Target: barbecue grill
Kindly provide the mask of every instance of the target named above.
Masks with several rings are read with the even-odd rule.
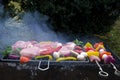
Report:
[[[114,57],[116,62],[115,63],[110,65],[111,64],[105,64],[102,62],[96,62],[97,64],[90,62],[89,58],[84,59],[86,60],[80,61],[65,61],[57,62],[54,60],[50,61],[47,59],[34,60],[34,59],[31,60],[27,63],[21,64],[19,60],[20,59],[10,59],[6,57],[3,56],[1,50],[0,53],[0,80],[21,80],[19,79],[26,80],[42,80],[40,79],[49,80],[105,80],[119,80],[120,77],[115,75],[114,73],[116,68],[119,70],[120,70],[120,60],[118,56],[113,52],[111,51],[107,45],[105,45],[105,47],[107,50],[107,51],[111,52],[113,57]],[[33,27],[31,27],[32,26],[35,26],[31,24],[32,25],[29,27],[21,23],[23,22],[17,23],[14,20],[8,19],[8,23],[6,20],[5,24],[9,26],[5,27],[0,27],[1,33],[5,35],[6,36],[1,35],[0,34],[1,41],[2,41],[6,40],[6,42],[10,40],[7,40],[11,38],[8,34],[13,31],[13,33],[11,33],[12,37],[12,39],[10,42],[14,42],[13,41],[11,41],[16,39],[15,35],[12,35],[18,33],[21,34],[21,32],[25,32],[25,31],[30,30],[26,28],[31,28],[33,31],[34,32],[33,28],[34,29],[36,27],[35,32],[40,31],[42,31],[37,29],[40,29],[38,24],[35,24],[38,26]],[[90,42],[93,44],[97,42],[100,42],[100,40],[93,36],[89,36],[83,35],[81,36],[77,36],[70,38],[69,42],[70,41],[72,41],[76,38],[80,40],[85,43],[89,41]],[[103,70],[107,72],[107,73],[104,72],[106,75],[108,72],[109,76],[107,75],[104,76],[98,75],[98,71],[100,75],[99,68],[103,73]],[[23,40],[24,36],[22,35],[17,35],[18,39],[22,38]],[[31,34],[26,36],[27,37],[25,40],[31,38],[32,32]],[[1,42],[0,51],[4,45],[2,45],[3,43]],[[19,29],[21,31],[15,32],[14,31],[16,31]],[[46,27],[47,26],[44,24],[41,25],[45,25],[45,26],[42,27]],[[31,23],[33,21],[27,21]],[[24,28],[22,29],[18,28],[20,27]],[[40,37],[34,37],[38,39]],[[39,36],[38,32],[37,35]],[[43,21],[42,21],[40,22],[45,22]],[[6,31],[3,30],[7,29],[6,30]],[[7,36],[8,38],[7,38],[5,37]],[[14,36],[15,39],[13,39]],[[8,25],[11,24],[13,25]],[[6,1],[8,0],[4,0]],[[29,16],[26,18],[28,18]],[[2,26],[4,26],[3,24]],[[54,34],[53,32],[52,34]],[[117,72],[119,72],[118,70]],[[3,22],[4,24],[4,21]],[[8,30],[8,33],[7,32]],[[4,38],[6,39],[3,39]]]
[[[112,66],[113,65],[107,64],[102,63],[104,62],[100,62],[100,64],[103,69],[104,70],[108,72],[109,74],[110,75],[106,78],[100,77],[98,74],[98,66],[94,63],[90,62],[90,61],[87,57],[86,60],[82,61],[65,61],[57,62],[53,60],[54,61],[50,61],[46,59],[36,60],[32,60],[27,63],[23,64],[22,63],[21,65],[19,60],[8,59],[3,57],[2,56],[1,54],[1,58],[0,62],[1,68],[10,71],[8,70],[22,71],[24,72],[20,74],[25,74],[26,69],[27,70],[31,72],[32,73],[27,75],[32,75],[32,78],[38,79],[39,78],[38,74],[40,74],[43,79],[46,75],[44,74],[50,75],[48,76],[52,79],[49,80],[60,80],[56,77],[60,77],[59,76],[57,76],[53,78],[53,77],[52,73],[53,74],[57,72],[58,72],[58,75],[60,75],[62,78],[62,72],[64,73],[63,76],[73,76],[71,79],[75,78],[75,80],[80,79],[74,76],[79,74],[79,75],[81,78],[82,79],[87,79],[88,77],[88,80],[91,79],[95,80],[98,79],[102,79],[113,80],[111,79],[117,80],[120,78],[114,74],[114,70]],[[106,50],[110,52],[111,52],[115,59],[116,60],[115,65],[119,70],[120,67],[120,60],[118,56],[112,51],[111,51],[107,45],[105,45]],[[96,38],[92,38],[94,37],[92,36],[93,37],[87,36],[87,40],[85,39],[83,37],[84,41],[86,40],[86,42],[91,40],[92,44],[93,43],[100,41]],[[5,76],[5,73],[2,75]],[[92,73],[93,71],[93,75],[91,75]],[[93,78],[90,76],[94,76]],[[67,77],[66,79],[68,79]],[[44,71],[41,71],[42,70]]]

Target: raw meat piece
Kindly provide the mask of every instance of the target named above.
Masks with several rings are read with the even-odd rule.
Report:
[[[19,48],[24,49],[24,48],[33,47],[33,45],[37,43],[36,41],[26,41],[28,42],[22,41],[17,41],[16,43],[12,45],[12,49],[15,50]]]
[[[21,57],[22,56],[31,57],[31,58],[37,56],[41,55],[40,54],[40,48],[34,46],[34,47],[22,49],[20,52]]]

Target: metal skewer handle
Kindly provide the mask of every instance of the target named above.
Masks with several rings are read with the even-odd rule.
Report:
[[[41,62],[43,61],[39,61],[38,69],[42,71],[48,70],[49,68],[50,61],[48,59],[48,63],[46,68],[41,68],[40,65],[41,67]]]
[[[120,72],[113,63],[109,63],[113,66],[114,71],[115,70],[114,74],[118,76],[120,76]]]
[[[95,61],[99,68],[100,69],[99,74],[100,76],[104,77],[108,77],[109,74],[107,72],[103,71],[102,67],[100,65],[96,59]]]

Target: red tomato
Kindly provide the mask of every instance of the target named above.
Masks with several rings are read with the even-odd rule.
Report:
[[[25,63],[30,61],[31,59],[28,57],[21,56],[20,59],[20,63]]]

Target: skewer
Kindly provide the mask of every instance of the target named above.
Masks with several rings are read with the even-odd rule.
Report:
[[[113,63],[109,63],[113,66],[114,71],[115,69],[114,73],[115,75],[120,76],[120,72]]]
[[[107,77],[109,74],[107,72],[103,71],[102,67],[100,65],[96,59],[95,61],[99,68],[100,69],[99,74],[100,76]]]
[[[107,77],[109,74],[107,72],[103,71],[103,70],[99,63],[101,61],[99,57],[94,55],[93,55],[89,57],[91,62],[94,62],[95,61],[97,65],[98,66],[100,71],[99,70],[99,75],[103,77]]]
[[[84,45],[85,51],[86,51],[89,58],[91,62],[94,62],[95,61],[97,65],[98,66],[100,71],[99,70],[99,75],[103,77],[108,77],[109,74],[107,72],[103,71],[103,70],[99,63],[101,61],[99,57],[99,52],[94,49],[91,43],[87,42],[85,46]]]
[[[48,63],[46,68],[41,68],[40,65],[41,67],[41,62],[43,61],[40,60],[38,65],[38,69],[42,71],[45,71],[49,69],[50,60],[48,60]]]
[[[42,68],[40,67],[42,62],[41,60],[39,61],[38,68],[39,70],[44,71],[49,69],[50,61],[51,59],[52,61],[52,56],[50,55],[45,55],[41,56],[38,56],[34,58],[37,59],[48,57],[47,67],[46,68]]]
[[[114,73],[115,75],[120,76],[120,72],[114,64],[115,60],[111,54],[110,52],[107,52],[102,42],[98,43],[97,43],[93,46],[95,47],[97,51],[99,51],[101,58],[102,59],[104,60],[104,63],[111,64],[112,65],[114,70],[115,70]]]
[[[110,55],[109,57],[108,55],[106,59],[103,59],[105,63],[110,64],[111,64],[114,70],[115,70],[114,73],[116,76],[120,76],[120,72],[114,64],[115,60],[113,57],[113,56]]]

